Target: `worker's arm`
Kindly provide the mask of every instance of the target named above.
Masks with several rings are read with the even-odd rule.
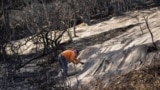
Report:
[[[70,59],[72,63],[77,64],[79,63],[84,64],[84,63],[80,61],[81,59],[76,57],[74,53],[72,55],[71,53],[71,58]]]

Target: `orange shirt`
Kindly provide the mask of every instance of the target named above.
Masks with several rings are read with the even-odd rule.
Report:
[[[74,63],[76,59],[76,52],[75,54],[74,50],[66,50],[62,52],[61,55],[65,57],[69,62],[73,62]]]

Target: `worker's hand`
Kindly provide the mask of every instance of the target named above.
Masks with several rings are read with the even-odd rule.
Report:
[[[74,60],[73,62],[74,64],[78,64],[80,62],[78,60]]]
[[[77,59],[76,59],[72,62],[75,64],[79,64],[77,63],[84,64],[84,62],[79,61],[82,59],[79,58]]]
[[[79,57],[77,60],[79,62],[77,63],[84,64],[84,61],[83,63]]]
[[[76,59],[79,61],[82,59],[78,58]]]
[[[78,60],[76,60],[72,63],[76,64],[81,63],[79,64],[83,64],[85,63]]]

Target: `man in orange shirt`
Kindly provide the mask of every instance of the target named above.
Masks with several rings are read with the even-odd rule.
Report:
[[[79,51],[77,50],[66,50],[62,52],[61,52],[58,58],[62,67],[64,76],[67,77],[68,75],[67,74],[68,68],[68,64],[67,66],[68,62],[71,62],[75,64],[81,63],[82,64],[84,63],[79,61],[81,60],[77,58],[79,54]]]

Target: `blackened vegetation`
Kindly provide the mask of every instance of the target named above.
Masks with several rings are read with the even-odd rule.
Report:
[[[83,43],[78,45],[74,44],[71,40],[62,44],[61,41],[63,34],[66,32],[71,33],[67,28],[76,27],[74,26],[83,22],[87,23],[89,25],[96,23],[99,21],[107,19],[115,15],[123,15],[123,12],[131,10],[142,9],[160,5],[160,0],[1,0],[0,3],[0,70],[0,88],[5,90],[9,89],[13,89],[17,90],[20,86],[20,90],[25,89],[23,88],[34,90],[41,89],[45,89],[50,90],[53,88],[60,88],[62,89],[66,86],[63,83],[63,79],[55,79],[52,77],[56,76],[59,71],[59,64],[56,62],[59,52],[69,47],[72,48],[77,48],[81,51],[86,46],[91,45],[98,43],[102,43],[105,41],[117,36],[121,34],[130,28],[134,27],[136,25],[132,25],[125,27],[116,29],[93,36],[87,37],[75,42]],[[19,40],[24,39],[27,38],[26,43],[30,42],[34,42],[35,45],[37,45],[36,52],[25,55],[19,55],[18,49],[20,50],[21,45],[15,47],[12,42]],[[31,64],[35,64],[34,68],[35,67],[39,67],[33,72],[25,71],[24,72],[20,72],[21,69],[26,68],[26,66]],[[12,48],[12,55],[7,54],[6,49],[8,45]],[[148,52],[154,51],[155,47],[148,48]],[[40,50],[38,44],[42,44],[44,48]],[[61,88],[57,83],[60,83]],[[77,36],[75,32],[74,36]],[[11,13],[16,12],[13,14]],[[92,42],[85,42],[90,41]]]

